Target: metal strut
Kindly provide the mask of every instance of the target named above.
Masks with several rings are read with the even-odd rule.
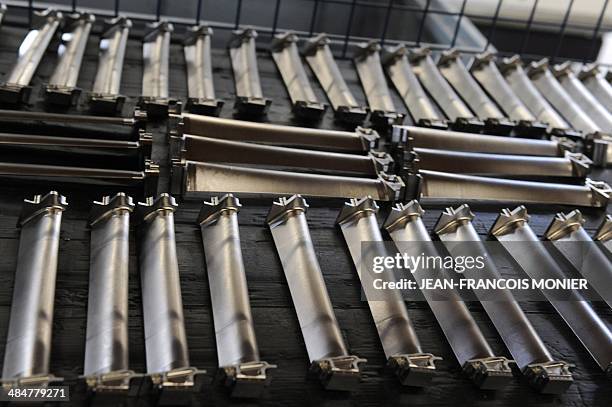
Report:
[[[526,107],[503,77],[496,64],[496,57],[494,53],[490,52],[485,53],[475,56],[471,63],[470,71],[474,77],[491,97],[492,97],[510,119],[517,122],[516,132],[519,134],[534,137],[540,136],[546,132],[548,125],[538,121],[531,111]]]
[[[469,106],[474,113],[485,122],[484,132],[491,134],[509,135],[515,127],[515,123],[509,120],[483,90],[470,73],[463,62],[459,51],[454,49],[443,52],[438,61],[438,67],[440,72]]]
[[[529,219],[525,206],[520,206],[513,210],[503,209],[490,231],[491,235],[495,237],[526,274],[533,279],[545,279],[549,278],[562,279],[566,277],[558,265],[530,227],[528,223]],[[571,297],[564,300],[554,299],[548,290],[544,290],[544,295],[575,334],[598,364],[602,370],[612,372],[612,334],[606,324],[595,312],[590,304],[576,291],[571,291]]]
[[[378,144],[379,136],[377,132],[368,128],[357,127],[354,132],[318,129],[304,127],[288,126],[211,117],[187,114],[180,116],[171,115],[170,119],[173,123],[169,124],[170,131],[175,135],[189,134],[236,141],[251,142],[283,146],[342,152],[367,152]]]
[[[538,121],[548,124],[550,134],[557,136],[566,136],[577,137],[578,135],[571,127],[561,116],[548,102],[542,95],[529,78],[523,66],[523,62],[517,54],[512,57],[503,59],[500,63],[500,70],[506,81],[514,93],[534,115]]]
[[[507,359],[502,356],[496,356],[473,318],[466,305],[455,290],[437,290],[423,289],[423,294],[465,374],[479,387],[483,389],[498,389],[508,385],[512,378],[512,372]],[[438,251],[434,247],[428,232],[422,220],[424,212],[417,201],[412,201],[407,204],[398,203],[393,207],[383,227],[388,231],[400,253],[412,257],[427,256],[439,257]],[[431,277],[433,273],[440,276],[446,274],[446,270],[418,267],[410,270],[415,281],[421,286],[422,282]],[[440,301],[438,291],[444,291],[444,299]]]
[[[200,226],[206,258],[206,266],[211,295],[219,366],[224,382],[231,390],[232,397],[259,397],[268,383],[267,370],[276,367],[261,360],[257,343],[251,311],[246,278],[241,249],[237,215],[241,205],[238,199],[231,194],[227,194],[220,198],[214,197],[208,202],[203,203],[198,220]]]
[[[170,43],[171,35],[175,28],[171,23],[161,21],[147,24],[148,31],[143,40],[143,63],[144,67],[142,87],[142,95],[140,99],[140,104],[147,112],[151,116],[155,117],[165,115],[169,112],[175,112],[179,110],[179,102],[169,97],[169,61]]]
[[[138,203],[136,212],[140,235],[139,265],[142,295],[147,373],[152,385],[159,393],[160,403],[176,403],[183,396],[188,396],[185,391],[200,391],[203,371],[190,366],[184,320],[174,226],[174,215],[177,205],[173,197],[164,193],[155,198],[151,197]]]
[[[383,64],[391,81],[401,97],[414,123],[420,126],[444,129],[448,127],[445,119],[434,106],[422,87],[411,66],[408,60],[408,49],[403,45],[398,45],[397,47],[386,49],[386,53],[383,58]]]
[[[484,127],[484,123],[474,116],[474,114],[465,104],[442,75],[438,69],[431,56],[431,50],[427,48],[419,48],[410,50],[409,59],[414,72],[424,87],[441,108],[444,113],[452,122],[453,129],[458,131],[475,132],[481,131]]]
[[[134,208],[133,200],[122,192],[112,196],[104,196],[100,202],[94,202],[89,221],[91,229],[91,246],[88,308],[84,371],[83,375],[89,389],[98,395],[117,394],[127,395],[134,393],[140,383],[135,379],[141,377],[129,369],[128,312],[129,239],[130,215]]]
[[[473,200],[554,204],[590,207],[606,207],[612,193],[612,188],[604,182],[591,180],[587,178],[584,185],[574,185],[483,177],[424,170],[418,171],[423,178],[422,197],[427,198],[440,198],[458,200]]]
[[[435,361],[441,359],[429,353],[424,353],[407,311],[405,303],[400,293],[396,290],[385,290],[377,293],[376,298],[368,298],[368,304],[389,366],[393,368],[400,381],[403,385],[423,387],[429,384],[435,373]],[[340,227],[348,247],[362,287],[372,287],[372,273],[367,272],[367,267],[362,260],[362,242],[384,242],[377,221],[378,205],[370,196],[362,199],[352,199],[344,205],[340,212],[336,222]],[[376,254],[385,256],[389,253],[379,245],[370,246],[370,250],[376,250]],[[363,289],[366,296],[372,293],[372,289]]]
[[[1,382],[3,387],[32,387],[45,386],[64,380],[49,373],[55,290],[62,214],[68,205],[65,198],[53,190],[45,195],[35,195],[33,199],[24,201],[19,223],[21,231],[10,316]]]
[[[374,125],[385,127],[402,124],[405,115],[397,112],[392,99],[382,67],[380,57],[381,46],[377,40],[373,40],[368,43],[362,43],[358,44],[354,57],[354,61],[359,78],[366,95],[371,115],[370,119]]]
[[[47,103],[66,107],[71,106],[76,104],[82,90],[76,87],[80,69],[91,29],[95,20],[95,16],[88,13],[76,13],[67,15],[66,22],[68,29],[62,35],[62,41],[59,46],[57,51],[59,59],[56,65],[53,73],[45,89],[45,97]]]
[[[105,22],[104,32],[101,36],[99,48],[99,59],[98,68],[92,90],[90,102],[92,109],[97,112],[114,115],[113,114],[121,113],[126,97],[120,94],[121,81],[129,33],[132,26],[132,21],[123,17],[117,17]]]
[[[545,238],[551,241],[560,254],[584,277],[588,280],[590,285],[611,308],[612,306],[612,298],[608,290],[612,285],[612,264],[604,252],[597,248],[593,241],[583,227],[585,220],[579,210],[575,210],[567,214],[558,213],[553,220],[545,233]]]
[[[270,228],[289,288],[311,364],[310,371],[317,376],[326,389],[350,391],[356,389],[361,379],[359,365],[366,362],[366,360],[350,354],[345,343],[330,300],[310,234],[305,214],[308,206],[304,198],[299,195],[294,195],[289,198],[280,198],[273,203],[266,221]]]
[[[257,37],[257,32],[252,29],[234,31],[229,46],[229,50],[234,77],[236,90],[236,95],[235,108],[239,114],[249,116],[261,116],[266,114],[272,102],[271,100],[264,98],[257,63],[255,38]]]
[[[213,32],[211,28],[205,25],[201,25],[188,28],[183,48],[186,62],[188,93],[187,109],[192,113],[218,116],[224,103],[223,101],[216,98],[213,78],[211,48],[211,39]]]
[[[572,376],[569,370],[570,365],[566,361],[555,360],[509,290],[495,290],[495,300],[481,296],[481,290],[474,290],[487,314],[510,352],[515,362],[533,387],[543,393],[560,394],[566,391],[573,381]],[[446,208],[436,223],[434,230],[437,235],[451,255],[456,258],[467,256],[479,257],[483,259],[484,267],[478,270],[471,268],[464,271],[465,278],[472,279],[499,279],[501,276],[490,254],[481,240],[472,223],[474,216],[468,205],[462,205],[456,208]]]
[[[363,123],[367,118],[369,111],[366,107],[360,106],[343,78],[329,46],[330,41],[325,34],[321,34],[308,40],[304,48],[303,52],[308,63],[326,94],[333,109],[336,120],[349,125],[358,125]]]
[[[594,64],[594,65],[584,67],[582,71],[579,74],[579,78],[585,86],[591,93],[608,111],[612,111],[612,85],[605,79],[605,73],[598,65]]]
[[[275,36],[271,46],[271,54],[280,73],[292,103],[292,111],[295,116],[301,119],[309,121],[319,121],[327,110],[327,105],[320,102],[317,97],[311,85],[301,60],[297,45],[299,39],[293,32],[287,32]]]
[[[375,196],[378,200],[389,201],[399,199],[402,195],[404,185],[399,177],[382,173],[376,178],[363,178],[302,173],[262,169],[209,163],[187,162],[175,162],[172,171],[172,189],[177,193],[182,193],[186,199],[195,199],[215,193],[220,193],[226,191],[247,195],[251,197],[262,197],[272,195],[289,195],[300,193],[306,196],[329,198],[348,198],[369,195]]]
[[[61,12],[51,9],[40,12],[34,10],[32,23],[35,28],[29,31],[19,48],[19,53],[17,61],[6,76],[5,82],[0,85],[0,102],[4,103],[13,104],[26,103],[29,99],[31,91],[30,83],[32,78],[39,66],[44,54],[63,19],[63,15]]]
[[[612,215],[607,214],[593,237],[593,239],[601,244],[602,248],[612,255]]]

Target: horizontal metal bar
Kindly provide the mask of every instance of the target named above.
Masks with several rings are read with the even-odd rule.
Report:
[[[291,147],[298,147],[343,152],[367,152],[377,144],[379,136],[375,130],[358,127],[352,132],[279,125],[210,117],[197,115],[184,114],[180,116],[171,115],[170,119],[178,123],[178,133],[190,134],[229,140],[261,143]]]
[[[316,374],[325,388],[331,390],[354,390],[361,380],[359,365],[367,361],[349,353],[335,315],[316,254],[306,219],[307,204],[304,198],[299,195],[294,195],[289,198],[280,198],[273,203],[266,221],[271,231],[276,248],[282,264],[311,364],[310,371]]]
[[[245,269],[242,256],[238,223],[238,215],[241,205],[238,199],[231,194],[227,194],[220,198],[215,197],[203,203],[198,219],[201,231],[206,259],[206,267],[211,296],[217,348],[218,364],[224,376],[224,382],[231,389],[232,397],[259,397],[268,383],[267,369],[275,367],[261,360],[255,333],[248,292]]]
[[[505,387],[512,379],[512,375],[508,360],[502,356],[496,356],[475,321],[464,302],[455,290],[421,290],[424,296],[465,374],[478,386],[484,389],[495,389]],[[411,257],[428,256],[439,257],[439,254],[432,244],[430,236],[422,220],[424,212],[416,200],[405,204],[399,203],[393,206],[384,226],[401,254]],[[440,268],[429,268],[417,267],[410,270],[412,276],[419,286],[434,273],[439,276],[444,275],[447,271]],[[439,301],[439,291],[443,291],[445,300]],[[368,273],[363,269],[361,273]]]
[[[360,196],[372,196],[379,200],[388,201],[399,199],[403,189],[403,183],[398,177],[382,174],[375,179],[300,173],[251,168],[208,163],[203,163],[187,161],[183,164],[177,164],[173,169],[173,190],[182,188],[182,193],[189,197],[204,193],[231,192],[259,196],[301,194],[305,196],[337,198],[350,198]]]
[[[129,368],[128,313],[129,246],[130,213],[134,210],[133,200],[122,192],[112,196],[104,196],[100,202],[94,202],[89,221],[91,229],[91,246],[86,340],[85,349],[84,375],[89,388],[95,392],[129,392],[131,382],[136,376]]]
[[[543,393],[562,394],[572,383],[572,376],[569,370],[570,365],[566,361],[555,360],[527,317],[509,290],[496,290],[496,300],[479,298],[482,306],[492,322],[519,368],[526,377],[531,385]],[[481,240],[472,223],[474,216],[468,205],[462,205],[456,208],[446,208],[439,218],[434,228],[436,234],[452,256],[456,258],[467,256],[482,257],[485,266],[480,269],[466,269],[464,273],[465,278],[483,279],[499,279],[501,276],[490,254]],[[478,296],[481,291],[476,289],[474,293]]]
[[[431,56],[431,50],[427,48],[420,48],[416,49],[412,49],[409,54],[409,59],[414,72],[424,87],[440,107],[444,113],[454,124],[455,130],[459,125],[462,130],[474,132],[480,131],[484,125],[465,104],[441,74]]]
[[[316,172],[363,176],[376,178],[380,172],[389,172],[393,163],[392,159],[388,154],[381,152],[371,152],[367,155],[348,154],[281,147],[217,139],[198,136],[184,135],[180,140],[181,148],[177,158],[191,161],[232,164],[247,164],[267,167],[286,168],[302,170],[308,172]]]
[[[272,102],[271,100],[264,98],[257,63],[255,39],[258,33],[253,29],[249,28],[244,30],[237,30],[232,33],[232,37],[229,46],[229,50],[234,77],[236,92],[236,97],[235,108],[239,114],[251,116],[258,116],[265,115]]]
[[[569,63],[559,65],[555,65],[552,69],[553,74],[575,103],[577,103],[584,111],[604,132],[608,134],[612,132],[612,114],[603,106],[599,102],[589,91],[573,72],[572,67]]]
[[[527,70],[528,75],[536,87],[548,101],[571,125],[575,129],[583,132],[587,134],[601,132],[601,128],[597,125],[571,97],[560,84],[550,71],[548,60],[545,59],[538,62],[532,62]]]
[[[103,111],[118,112],[122,109],[125,97],[120,94],[121,81],[124,64],[125,54],[130,30],[132,26],[132,21],[123,17],[117,17],[113,19],[105,22],[104,29],[100,39],[98,68],[92,89],[91,101],[94,108]]]
[[[174,215],[177,205],[173,197],[164,193],[155,198],[151,197],[138,203],[136,212],[140,235],[139,262],[144,324],[146,360],[147,372],[156,388],[163,392],[167,390],[171,392],[187,388],[197,391],[198,377],[202,372],[190,366],[183,311],[179,271],[175,236]]]
[[[564,156],[566,151],[574,151],[576,147],[575,143],[566,139],[558,139],[544,140],[515,138],[458,132],[409,126],[394,126],[392,136],[393,142],[406,143],[411,147],[420,148],[430,148],[479,153],[527,155],[537,156],[560,157]]]
[[[604,219],[593,237],[593,239],[601,243],[604,249],[607,249],[608,253],[612,255],[612,215],[608,214]]]
[[[422,87],[411,66],[408,60],[408,50],[404,45],[400,45],[394,48],[388,48],[383,58],[383,64],[391,81],[400,95],[414,122],[422,126],[441,128],[447,128],[446,120],[436,109]]]
[[[303,50],[306,60],[317,78],[321,86],[325,92],[334,111],[335,117],[338,121],[356,125],[361,124],[366,120],[369,110],[364,107],[359,105],[346,83],[332,54],[329,45],[330,41],[325,34],[321,34],[308,40]]]
[[[17,122],[30,121],[54,124],[89,124],[102,125],[133,126],[146,120],[146,115],[137,110],[134,113],[133,117],[108,117],[84,115],[51,113],[26,111],[22,110],[0,110],[0,122]]]
[[[566,152],[564,157],[545,157],[464,152],[424,148],[414,148],[413,150],[417,155],[418,162],[416,164],[420,169],[462,174],[515,177],[525,176],[530,177],[559,177],[584,178],[590,173],[592,161],[582,154]]]
[[[612,188],[604,182],[596,181],[587,178],[584,185],[574,185],[539,182],[482,177],[441,172],[423,170],[419,171],[423,178],[422,197],[427,198],[440,198],[462,200],[475,200],[505,202],[515,202],[553,204],[592,207],[606,207],[612,193]]]
[[[542,95],[529,78],[523,66],[523,62],[517,54],[512,57],[503,59],[500,63],[500,70],[513,92],[525,105],[534,115],[538,121],[548,124],[552,133],[558,135],[564,135],[571,127],[548,102]]]
[[[579,78],[585,86],[591,93],[608,111],[612,111],[612,86],[605,78],[606,73],[598,65],[594,64],[593,65],[584,67],[582,71],[579,74]]]
[[[327,109],[327,106],[319,101],[311,85],[300,57],[297,45],[299,38],[291,32],[285,32],[274,37],[271,47],[271,54],[280,73],[291,100],[293,114],[300,118],[315,121],[320,119]]]
[[[224,103],[216,98],[213,78],[211,48],[211,39],[213,32],[211,28],[205,25],[200,25],[191,27],[187,31],[187,36],[184,42],[183,48],[186,62],[188,93],[188,110],[194,113],[206,114],[218,116]]]
[[[513,210],[503,209],[490,231],[491,235],[495,237],[529,277],[533,279],[557,278],[564,279],[565,275],[540,241],[529,225],[529,218],[525,206],[520,206]],[[546,289],[543,293],[548,299],[551,304],[572,330],[604,372],[612,370],[612,334],[606,324],[595,312],[589,303],[576,291],[572,292],[572,298],[564,301],[550,298],[550,292]],[[515,242],[524,242],[519,245]]]
[[[58,61],[45,89],[46,102],[53,104],[57,104],[67,106],[75,104],[80,94],[80,89],[76,88],[79,73],[91,29],[95,20],[95,16],[87,13],[75,13],[67,15],[65,22],[67,29],[62,34],[62,41],[58,47]]]
[[[583,227],[585,220],[579,210],[575,210],[567,214],[559,212],[552,221],[544,235],[546,239],[551,241],[559,252],[582,276],[586,278],[592,288],[597,291],[605,302],[612,308],[612,299],[608,290],[612,285],[612,263],[604,253],[597,248],[588,234]]]
[[[19,221],[21,231],[15,278],[2,375],[2,384],[10,386],[45,386],[50,383],[63,380],[53,376],[49,371],[54,305],[61,221],[63,212],[67,206],[65,198],[53,190],[45,195],[35,195],[32,200],[24,200],[22,211]]]
[[[435,368],[434,362],[440,358],[428,353],[423,353],[421,345],[401,295],[397,290],[386,290],[378,292],[376,298],[369,298],[368,303],[383,349],[388,360],[389,365],[393,367],[402,384],[412,386],[427,386],[431,381]],[[344,205],[339,214],[336,222],[340,227],[361,283],[362,287],[371,286],[372,273],[365,272],[362,260],[362,242],[383,242],[382,236],[377,221],[378,205],[371,197],[360,199],[352,199]],[[380,245],[372,246],[371,250],[377,250],[377,254],[384,255],[388,254]],[[372,290],[363,290],[366,297]]]
[[[363,43],[358,46],[354,56],[354,61],[358,75],[366,96],[371,114],[371,121],[377,125],[386,126],[402,124],[404,118],[403,114],[397,112],[392,99],[382,67],[380,57],[381,46],[377,40],[373,40],[367,43]]]

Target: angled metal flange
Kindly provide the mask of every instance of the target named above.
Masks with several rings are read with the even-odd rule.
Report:
[[[515,94],[534,115],[538,121],[548,124],[550,133],[555,136],[576,138],[578,135],[553,107],[549,103],[542,95],[529,78],[524,68],[520,56],[516,55],[509,58],[504,58],[499,64],[500,71]]]
[[[280,73],[292,103],[292,111],[295,116],[303,120],[312,121],[319,121],[327,109],[327,105],[319,101],[311,85],[300,57],[297,44],[299,38],[293,32],[286,32],[284,33],[275,35],[271,45],[271,54]]]
[[[612,111],[612,85],[606,80],[604,71],[596,64],[592,64],[584,67],[582,71],[578,75],[579,78],[585,86],[597,100],[600,103],[609,111]]]
[[[512,379],[512,372],[509,365],[510,361],[504,357],[495,355],[466,305],[455,290],[444,290],[444,300],[437,300],[437,290],[421,290],[425,298],[453,351],[464,373],[479,387],[483,389],[498,389],[507,385]],[[383,226],[392,238],[401,254],[409,256],[429,256],[440,257],[422,220],[424,211],[416,200],[405,204],[398,203],[394,206]],[[440,268],[426,268],[419,267],[409,270],[419,287],[425,279],[432,278],[432,274],[440,276],[444,274]]]
[[[423,198],[440,198],[458,200],[479,200],[486,201],[535,203],[590,207],[606,207],[612,194],[612,188],[606,183],[587,178],[584,185],[574,185],[483,177],[422,170],[418,173],[423,177],[422,194]]]
[[[83,378],[88,388],[96,397],[96,401],[103,399],[109,402],[112,397],[133,396],[138,393],[142,377],[129,369],[128,312],[129,239],[130,215],[134,208],[133,199],[122,192],[112,196],[104,196],[100,202],[94,201],[89,221],[91,232],[91,246],[87,327],[85,350],[85,358]]]
[[[525,273],[532,279],[562,279],[566,277],[563,272],[529,225],[529,218],[525,206],[520,206],[512,210],[504,208],[490,230],[490,234],[497,239]],[[546,290],[542,293],[567,324],[598,364],[603,371],[609,372],[612,367],[612,332],[579,292],[575,291],[571,292],[571,297],[565,300],[561,300],[551,297],[550,291]]]
[[[32,24],[35,28],[29,31],[19,48],[19,53],[17,61],[6,76],[4,81],[0,86],[0,102],[10,104],[18,104],[27,102],[30,96],[31,90],[30,83],[43,57],[46,50],[54,36],[64,17],[62,13],[53,9],[48,9],[42,12],[32,12],[33,19]]]
[[[361,379],[359,364],[367,362],[366,360],[350,354],[344,340],[329,297],[311,237],[305,215],[308,205],[302,195],[294,195],[289,198],[280,198],[273,203],[266,220],[271,231],[290,291],[311,365],[310,371],[316,375],[326,389],[350,391],[356,389]]]
[[[251,197],[264,197],[272,195],[289,195],[300,193],[306,196],[329,198],[348,198],[366,195],[371,195],[382,201],[392,201],[398,199],[402,196],[404,185],[399,177],[382,173],[376,179],[302,173],[244,167],[187,161],[178,162],[174,161],[172,171],[172,190],[176,193],[182,193],[186,199],[196,198],[226,191],[247,195]]]
[[[144,68],[142,86],[142,94],[140,100],[140,104],[145,111],[152,117],[166,116],[169,113],[180,113],[180,102],[175,99],[169,97],[169,61],[170,43],[171,35],[174,30],[172,23],[162,21],[147,24],[148,31],[143,40],[143,64]]]
[[[139,262],[144,324],[147,376],[162,405],[168,402],[177,403],[184,397],[189,397],[189,393],[201,390],[203,376],[205,372],[191,366],[190,362],[184,321],[174,224],[174,215],[177,205],[173,197],[164,192],[155,198],[151,197],[137,204],[136,216],[140,234]]]
[[[21,231],[15,278],[2,375],[0,382],[3,387],[44,387],[64,380],[51,375],[49,371],[55,292],[62,213],[67,207],[66,198],[53,190],[45,195],[35,195],[33,199],[24,201],[18,225]]]
[[[561,394],[566,391],[573,381],[568,362],[555,360],[509,290],[495,290],[496,300],[480,297],[481,291],[473,291],[479,298],[483,307],[505,344],[517,365],[529,381],[530,385],[543,393]],[[474,216],[469,207],[465,204],[455,208],[446,208],[433,229],[451,255],[456,258],[466,256],[482,257],[485,266],[480,269],[465,269],[464,274],[465,278],[484,279],[497,279],[501,276],[490,254],[481,240],[472,223]]]
[[[264,98],[257,64],[256,47],[255,40],[257,36],[257,32],[253,29],[248,28],[244,30],[239,30],[233,31],[231,40],[228,46],[229,50],[235,83],[236,93],[235,108],[238,114],[248,116],[261,116],[266,114],[272,102],[270,99]]]
[[[538,121],[532,112],[525,106],[506,81],[499,70],[496,64],[496,55],[491,52],[485,52],[474,57],[469,68],[471,73],[484,89],[502,109],[509,118],[517,123],[516,133],[522,135],[533,137],[538,137],[542,135],[547,131],[548,125]]]
[[[442,359],[429,353],[424,353],[414,327],[408,314],[404,300],[398,290],[383,290],[377,293],[376,298],[367,298],[370,309],[381,343],[389,364],[403,385],[423,387],[428,385],[436,372],[435,361]],[[372,274],[364,270],[362,262],[362,242],[384,242],[377,221],[378,206],[375,200],[370,197],[359,199],[352,199],[343,206],[336,221],[342,232],[361,283],[363,287],[371,285]],[[389,254],[379,245],[370,247],[383,255]],[[364,290],[366,297],[373,290]]]
[[[455,49],[451,49],[442,53],[438,61],[438,67],[440,72],[469,106],[474,113],[485,122],[484,133],[491,134],[509,135],[515,127],[515,123],[508,119],[484,91],[469,72],[462,60],[460,52]]]
[[[604,132],[608,134],[612,132],[612,115],[590,92],[586,87],[578,78],[574,72],[570,60],[565,63],[553,66],[552,69],[553,74],[575,103],[577,103],[583,110]]]
[[[570,140],[562,138],[551,138],[551,140],[525,139],[448,131],[409,126],[394,126],[392,133],[392,141],[396,143],[407,143],[408,147],[442,149],[479,153],[525,155],[555,157],[563,157],[568,151],[573,153],[577,148],[576,143]]]
[[[76,87],[82,61],[88,41],[90,32],[96,17],[88,13],[74,13],[66,16],[65,23],[66,28],[62,34],[62,41],[58,47],[58,61],[48,83],[45,88],[45,98],[47,103],[64,107],[68,107],[77,104],[82,89]]]
[[[346,83],[340,71],[329,46],[330,41],[325,34],[319,34],[318,36],[308,39],[303,50],[306,60],[326,94],[334,112],[335,119],[340,122],[350,125],[360,125],[368,118],[369,108],[360,106]]]
[[[223,101],[216,98],[214,84],[212,67],[211,40],[214,31],[208,25],[189,26],[183,45],[184,54],[186,63],[188,92],[187,110],[193,113],[218,116],[224,103]]]
[[[606,249],[612,255],[612,215],[608,214],[604,219],[593,237],[593,239],[601,243],[604,249]]]
[[[609,258],[593,244],[593,241],[583,227],[585,220],[579,210],[575,210],[567,214],[559,212],[554,218],[544,235],[546,239],[551,241],[559,252],[582,276],[586,278],[593,289],[598,292],[605,302],[612,308],[612,300],[608,291],[612,284],[612,264]]]
[[[396,47],[386,49],[383,59],[383,64],[391,81],[401,97],[414,123],[420,126],[441,129],[447,129],[448,127],[446,120],[436,109],[424,90],[421,84],[415,74],[408,60],[408,49],[403,44]]]
[[[389,154],[382,152],[376,152],[372,151],[365,155],[339,153],[281,147],[187,135],[180,138],[172,138],[179,142],[179,146],[173,148],[173,158],[201,162],[254,165],[258,167],[278,168],[309,172],[339,174],[376,178],[380,172],[389,173],[393,165],[393,160]],[[2,133],[0,133],[0,146],[2,143]]]
[[[375,130],[368,128],[357,127],[354,132],[318,129],[304,127],[288,126],[228,119],[188,114],[180,116],[169,116],[174,123],[170,123],[169,127],[174,134],[189,134],[229,140],[251,142],[284,146],[342,152],[367,152],[378,144],[379,136]]]
[[[366,96],[371,114],[370,121],[375,125],[385,127],[402,124],[404,119],[404,115],[396,111],[382,67],[380,56],[381,47],[378,40],[369,41],[371,42],[358,44],[354,57],[354,61],[358,75]]]
[[[467,174],[518,178],[523,177],[536,179],[541,178],[571,178],[584,179],[590,173],[592,161],[582,154],[566,152],[564,157],[542,157],[534,156],[479,153],[423,148],[413,148],[412,150],[417,156],[419,169],[448,172],[458,174]]]
[[[469,109],[441,74],[431,56],[431,50],[427,48],[418,48],[410,50],[409,59],[414,72],[424,87],[440,107],[444,113],[452,122],[451,126],[455,131],[478,132],[484,128],[484,123],[479,119],[475,117],[473,112]]]
[[[549,69],[549,63],[546,58],[537,62],[532,62],[527,69],[527,74],[536,87],[548,101],[569,123],[573,128],[586,134],[597,133],[602,131],[601,129],[572,98],[554,76]]]
[[[242,256],[238,223],[238,215],[241,205],[237,197],[229,193],[220,198],[216,197],[204,202],[198,218],[202,236],[206,260],[206,266],[212,302],[219,368],[225,384],[230,387],[232,396],[251,398],[261,396],[269,381],[266,370],[277,367],[261,360],[255,333],[249,300],[245,269]]]
[[[104,30],[101,36],[99,48],[99,57],[98,68],[90,97],[90,105],[92,110],[96,112],[113,115],[121,112],[126,98],[125,96],[120,94],[121,81],[129,33],[132,26],[132,21],[124,17],[115,17],[114,19],[105,21]]]

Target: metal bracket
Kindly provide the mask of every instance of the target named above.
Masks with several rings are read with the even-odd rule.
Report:
[[[58,48],[58,53],[59,59],[52,75],[48,83],[45,88],[45,97],[47,103],[64,107],[69,107],[77,104],[82,89],[76,87],[80,69],[91,29],[95,20],[95,16],[88,13],[75,13],[67,15],[66,24],[68,28],[62,35],[62,41]]]
[[[319,102],[310,83],[300,57],[297,45],[299,38],[293,32],[288,32],[281,34],[277,34],[274,38],[271,45],[271,54],[280,73],[292,103],[292,111],[295,116],[301,119],[309,121],[319,121],[327,110],[327,105]]]
[[[537,363],[531,364],[524,369],[524,374],[532,386],[539,389],[541,393],[550,394],[560,394],[565,392],[570,387],[573,382],[573,377],[570,371],[572,365],[565,362],[550,361],[552,362]]]
[[[187,110],[193,113],[207,115],[218,116],[224,103],[223,101],[216,98],[213,78],[211,48],[211,38],[213,34],[213,30],[207,25],[200,25],[188,28],[183,47],[186,62],[188,93]]]
[[[393,84],[400,95],[414,122],[420,126],[441,129],[448,129],[447,121],[437,111],[423,89],[408,60],[408,49],[403,45],[396,46],[398,47],[386,49],[383,59],[383,64]]]
[[[236,95],[235,108],[238,114],[248,116],[261,116],[266,115],[272,101],[263,97],[263,93],[257,63],[255,38],[257,37],[257,32],[253,29],[249,29],[233,31],[231,40],[228,46],[233,70],[236,89]]]
[[[63,13],[53,9],[48,9],[42,12],[34,11],[32,15],[33,19],[32,24],[34,28],[27,34],[19,48],[19,53],[17,61],[6,77],[4,83],[0,84],[0,102],[14,105],[28,102],[31,91],[30,83],[48,47],[63,19]]]
[[[381,47],[378,40],[373,40],[368,43],[364,43],[358,44],[354,57],[354,61],[359,78],[367,98],[371,114],[370,119],[374,125],[386,128],[393,125],[401,125],[404,119],[404,115],[396,111],[382,68],[380,57]]]
[[[360,125],[368,118],[369,109],[359,105],[342,76],[335,60],[329,46],[330,41],[325,34],[321,34],[308,40],[304,48],[303,52],[308,63],[326,94],[333,109],[336,120],[349,125]]]
[[[124,17],[115,17],[114,19],[106,21],[103,33],[100,40],[98,69],[96,75],[90,98],[90,105],[93,112],[113,115],[121,113],[126,97],[120,94],[121,81],[125,55],[129,33],[132,26],[132,21]]]
[[[601,243],[604,248],[612,255],[612,215],[607,214],[593,237],[593,239]]]

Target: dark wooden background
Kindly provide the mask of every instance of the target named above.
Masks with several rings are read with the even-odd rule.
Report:
[[[566,394],[557,397],[538,395],[517,377],[514,384],[498,392],[479,391],[460,374],[461,369],[426,303],[407,303],[424,350],[445,358],[437,364],[439,372],[430,387],[421,390],[401,388],[395,377],[384,370],[385,360],[366,302],[361,301],[359,282],[341,235],[334,223],[341,203],[314,203],[307,215],[313,240],[332,302],[350,352],[368,359],[359,389],[351,394],[323,391],[318,383],[306,377],[309,362],[287,285],[269,231],[264,224],[269,204],[245,203],[239,216],[242,247],[256,331],[262,359],[279,366],[271,372],[273,380],[265,396],[257,403],[230,401],[222,389],[210,384],[197,399],[201,405],[254,404],[269,406],[305,405],[362,406],[404,405],[427,406],[475,405],[480,406],[525,405],[610,406],[612,398],[612,386],[567,326],[547,303],[524,303],[523,308],[554,356],[573,363],[575,383]],[[59,191],[67,196],[70,206],[63,216],[50,372],[73,381],[83,371],[89,259],[89,235],[87,221],[91,201],[101,197],[100,189],[67,187]],[[200,206],[198,202],[181,202],[176,215],[176,237],[191,365],[208,370],[211,381],[216,369],[216,352],[210,298],[201,239],[196,219]],[[0,184],[0,354],[4,354],[19,236],[16,225],[23,198],[48,191],[48,187],[27,185],[12,187]],[[131,246],[130,272],[130,367],[137,372],[145,371],[141,303],[135,244]],[[265,96],[273,100],[268,120],[278,123],[291,123],[290,103],[279,75],[268,53],[263,48],[257,55]],[[234,93],[229,59],[223,46],[228,36],[220,31],[216,36],[213,56],[214,76],[217,95],[227,101],[222,116],[231,117]],[[137,25],[126,56],[122,93],[135,97],[140,94],[142,73],[140,36],[143,30]],[[17,48],[27,29],[17,17],[11,26],[4,24],[0,32],[0,73],[5,74],[15,60]],[[186,75],[180,39],[185,28],[177,27],[171,52],[170,94],[184,99],[186,95]],[[85,91],[91,89],[96,70],[99,26],[96,26],[88,46],[78,83]],[[474,316],[496,353],[511,357],[479,304],[469,304]],[[167,150],[165,144],[165,126],[163,122],[150,127],[155,133],[154,157],[162,163],[161,191],[167,188]],[[493,205],[475,205],[475,226],[484,238],[501,207]],[[530,207],[533,229],[541,235],[556,211],[574,208],[550,207]],[[36,95],[55,67],[55,42],[47,53],[34,80]],[[351,60],[339,61],[343,74],[359,101],[365,101]],[[425,221],[430,230],[445,205],[426,205]],[[603,211],[586,210],[587,230],[593,231],[603,216]],[[612,311],[598,304],[596,309],[609,324],[612,320]],[[320,126],[334,128],[332,115],[328,112]],[[82,405],[83,394],[72,394],[72,405]],[[394,92],[396,106],[404,112],[404,107]],[[259,45],[267,46],[269,38],[258,38]],[[506,259],[498,259],[502,267],[511,267]],[[35,100],[31,109],[41,109],[40,102]],[[322,90],[316,84],[316,91],[324,101]],[[610,181],[609,172],[599,176]]]

